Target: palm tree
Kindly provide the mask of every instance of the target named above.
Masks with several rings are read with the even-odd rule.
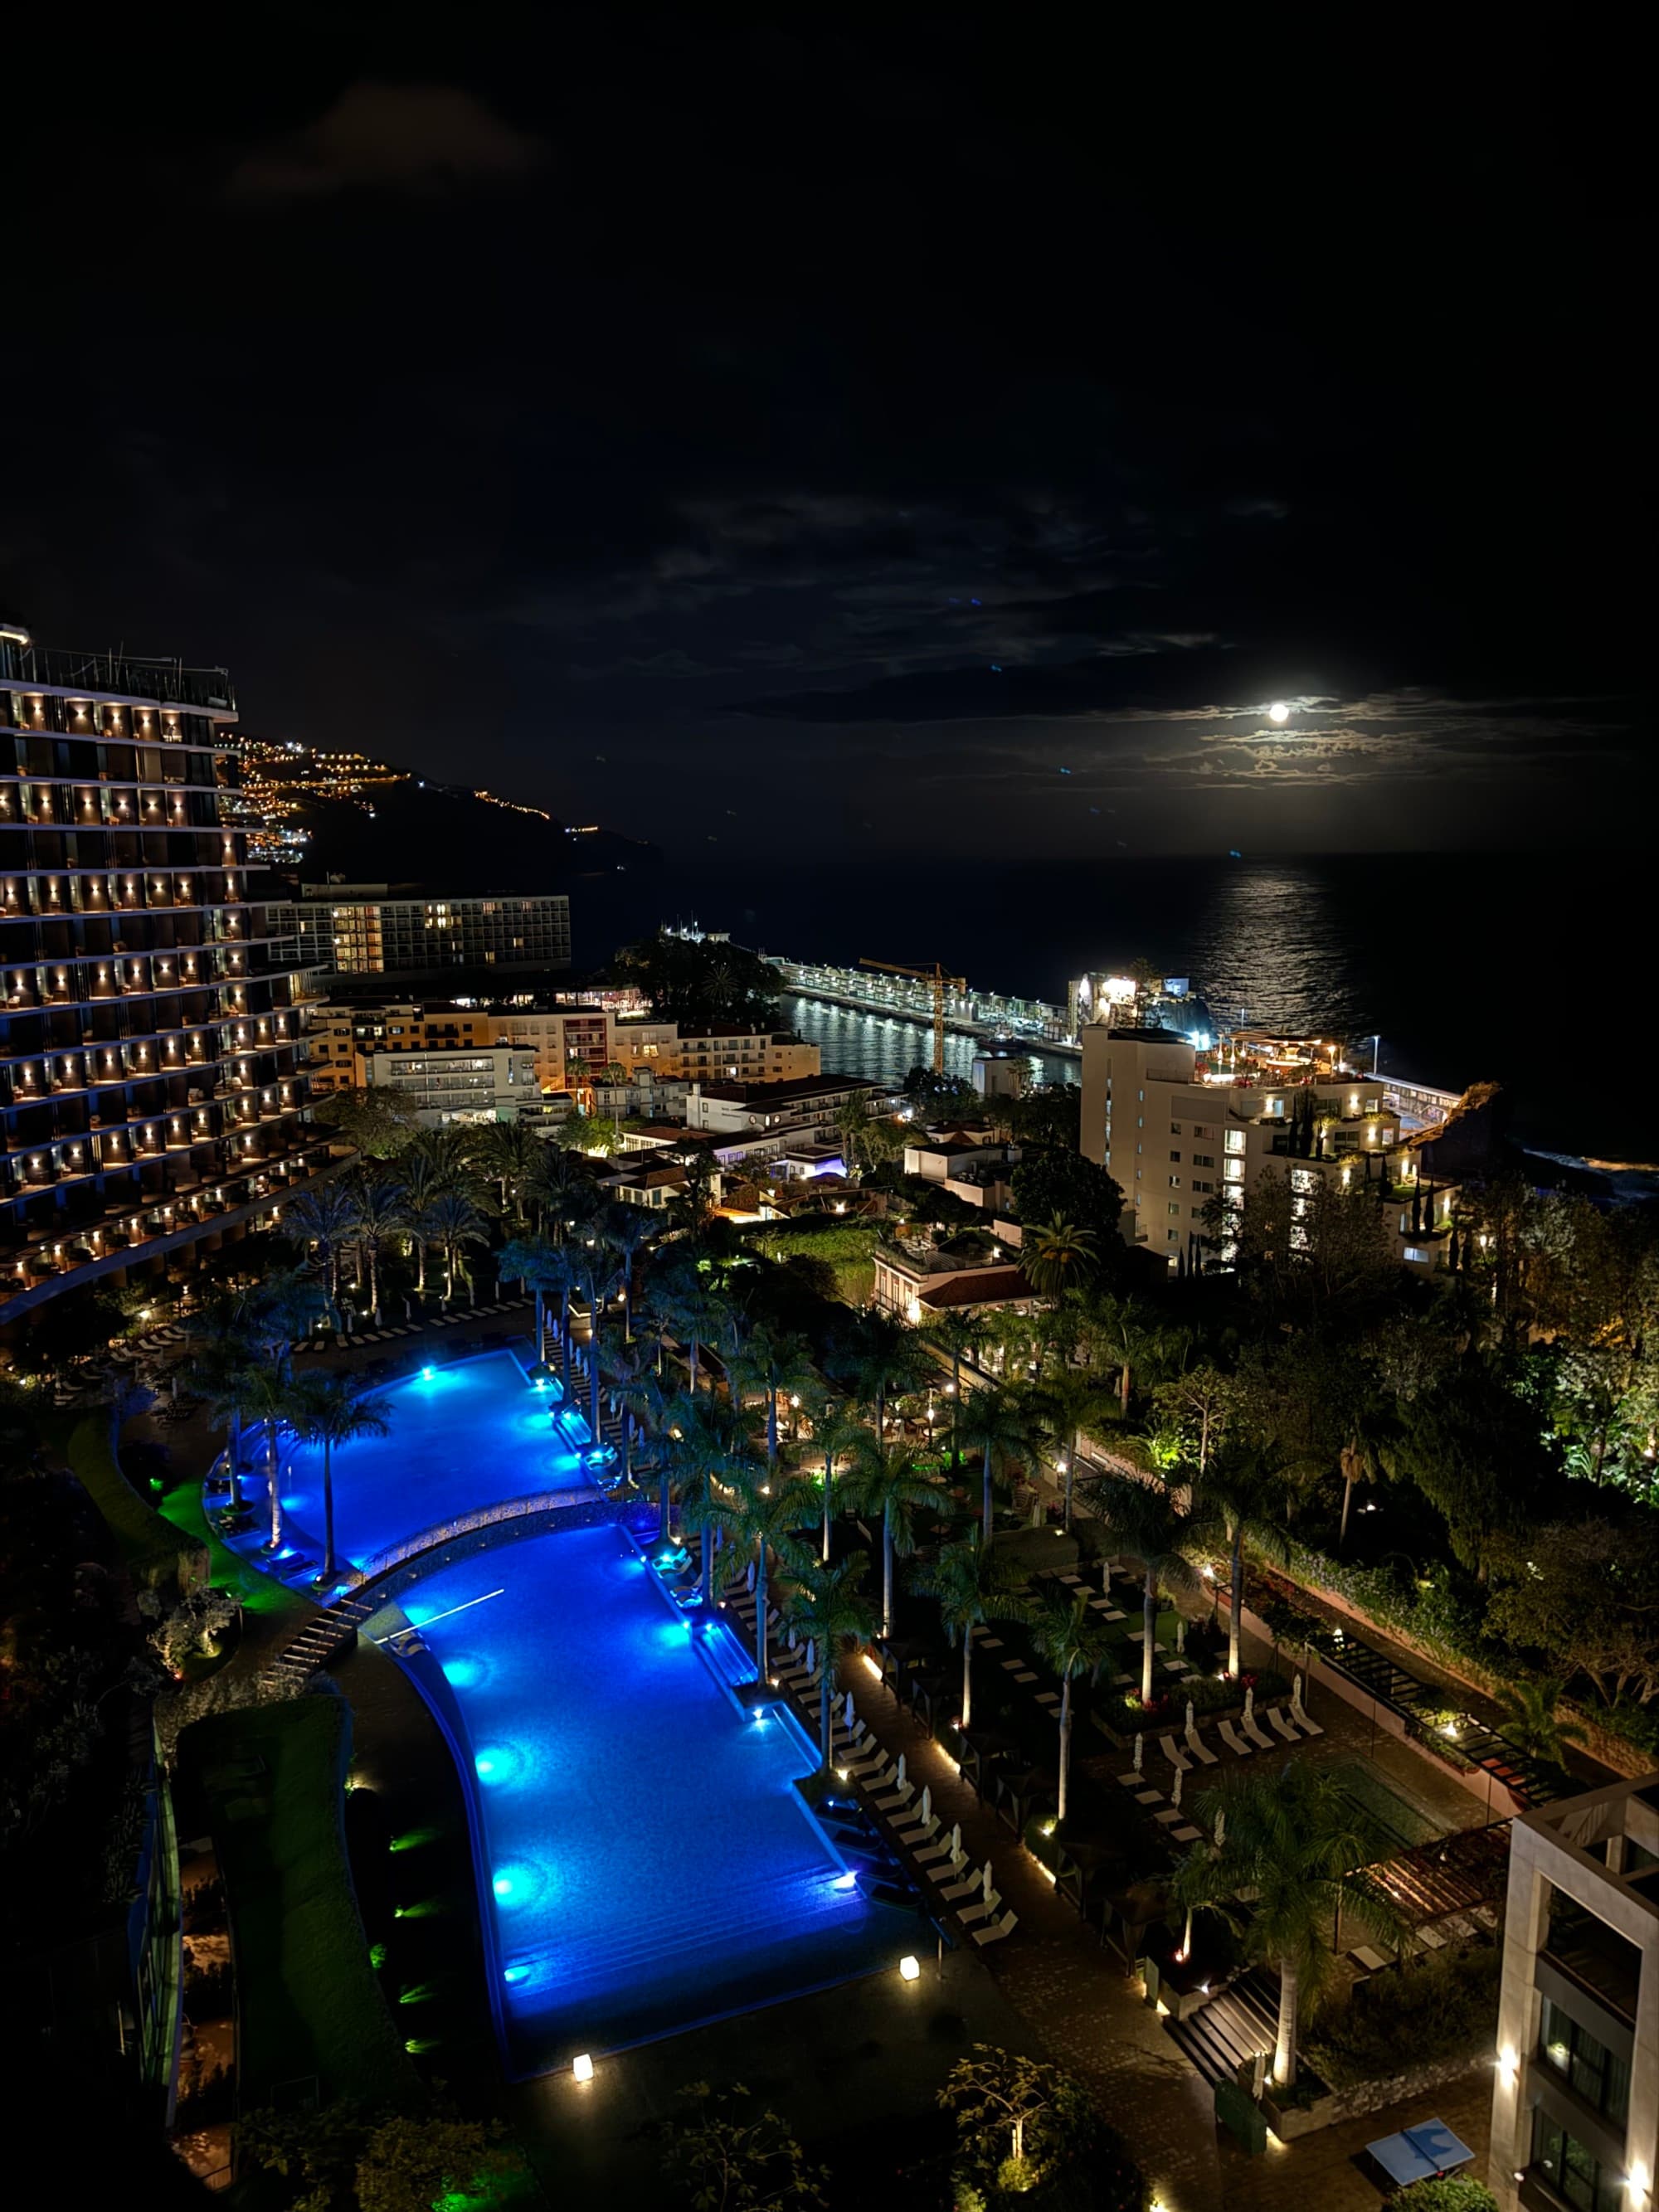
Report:
[[[1056,1210],[1047,1224],[1033,1224],[1025,1230],[1020,1254],[1024,1272],[1033,1288],[1042,1296],[1058,1298],[1065,1290],[1084,1284],[1092,1277],[1099,1264],[1093,1233],[1079,1227]]]
[[[1203,1507],[1219,1516],[1230,1549],[1230,1610],[1228,1674],[1237,1680],[1241,1670],[1241,1624],[1243,1604],[1243,1549],[1246,1539],[1284,1564],[1288,1564],[1289,1541],[1279,1514],[1279,1486],[1277,1477],[1268,1474],[1257,1455],[1217,1453],[1199,1492]]]
[[[768,1579],[770,1553],[785,1548],[799,1531],[816,1519],[816,1501],[810,1497],[808,1486],[793,1478],[781,1484],[757,1480],[759,1469],[740,1484],[734,1534],[754,1547],[756,1571],[756,1662],[757,1680],[765,1680],[769,1666]]]
[[[501,1211],[504,1215],[511,1206],[514,1221],[522,1225],[526,1216],[525,1201],[543,1150],[543,1140],[522,1121],[492,1123],[486,1128],[473,1156],[477,1167],[499,1186]]]
[[[263,1431],[269,1494],[269,1536],[266,1549],[275,1552],[282,1543],[283,1524],[278,1458],[278,1434],[281,1425],[289,1419],[293,1385],[286,1370],[262,1364],[251,1370],[243,1406],[244,1418]]]
[[[813,1443],[823,1457],[822,1563],[827,1566],[830,1557],[836,1466],[838,1460],[852,1456],[866,1461],[879,1451],[872,1431],[850,1412],[830,1413],[826,1406],[823,1414],[814,1424]]]
[[[860,1316],[837,1364],[849,1381],[854,1395],[875,1405],[877,1436],[884,1447],[886,1409],[889,1395],[900,1394],[922,1380],[928,1363],[925,1351],[908,1330],[884,1313],[870,1312]]]
[[[811,1387],[818,1379],[804,1337],[791,1334],[775,1334],[762,1324],[755,1328],[733,1365],[732,1385],[738,1392],[751,1388],[762,1393],[765,1402],[767,1464],[775,1471],[778,1457],[778,1406],[780,1398]]]
[[[700,1346],[712,1342],[724,1317],[725,1302],[717,1297],[706,1278],[694,1270],[658,1285],[651,1293],[665,1322],[687,1349],[690,1390],[695,1395],[698,1388]]]
[[[382,1177],[353,1177],[350,1188],[356,1216],[355,1241],[359,1252],[367,1261],[373,1326],[380,1327],[380,1257],[393,1236],[404,1232],[409,1220],[403,1188]]]
[[[318,1582],[326,1585],[337,1579],[331,1455],[337,1447],[366,1436],[386,1436],[391,1428],[389,1401],[364,1390],[356,1377],[348,1371],[305,1376],[291,1386],[287,1400],[287,1414],[298,1437],[322,1448],[325,1511],[325,1555]]]
[[[902,1445],[882,1453],[873,1452],[842,1480],[842,1490],[850,1503],[860,1510],[881,1516],[883,1583],[882,1632],[890,1637],[893,1623],[893,1565],[896,1554],[908,1557],[915,1548],[914,1516],[923,1505],[940,1506],[939,1488],[922,1472],[915,1455]]]
[[[962,1439],[982,1451],[982,1535],[988,1547],[994,1538],[994,1458],[1018,1458],[1029,1466],[1036,1458],[1028,1413],[1006,1388],[988,1388],[973,1394],[961,1415]]]
[[[594,1194],[592,1173],[580,1152],[556,1142],[544,1141],[530,1176],[530,1194],[540,1218],[544,1213],[557,1232],[556,1226],[581,1205],[591,1205]]]
[[[744,1455],[747,1440],[741,1418],[732,1407],[706,1393],[694,1395],[687,1392],[672,1401],[664,1417],[674,1448],[673,1457],[684,1474],[701,1485],[701,1496],[691,1507],[682,1507],[683,1519],[697,1528],[702,1534],[701,1597],[705,1607],[713,1603],[713,1551],[716,1524],[714,1490],[717,1483],[730,1487],[734,1468]]]
[[[1031,1629],[1033,1645],[1062,1681],[1059,1727],[1059,1772],[1057,1824],[1063,1824],[1066,1816],[1072,1729],[1072,1685],[1075,1677],[1087,1673],[1093,1680],[1112,1665],[1114,1642],[1108,1626],[1093,1609],[1087,1591],[1067,1594],[1050,1589],[1042,1595]]]
[[[291,1241],[311,1247],[324,1268],[329,1316],[338,1328],[338,1268],[341,1254],[356,1233],[358,1216],[354,1194],[345,1182],[334,1179],[299,1193],[288,1201],[282,1212],[282,1234]]]
[[[1025,1620],[1030,1617],[1030,1606],[1015,1592],[1016,1573],[994,1547],[987,1548],[975,1530],[965,1540],[944,1545],[933,1561],[921,1563],[911,1574],[911,1587],[920,1594],[933,1597],[939,1605],[940,1618],[953,1643],[959,1633],[962,1640],[963,1669],[961,1726],[964,1730],[971,1724],[972,1654],[974,1630],[993,1620]]]
[[[1103,1390],[1090,1370],[1069,1367],[1060,1369],[1034,1393],[1034,1402],[1043,1421],[1064,1450],[1064,1528],[1069,1531],[1072,1526],[1074,1487],[1079,1437],[1084,1431],[1119,1418],[1119,1410],[1114,1395]]]
[[[412,1190],[417,1179],[422,1182],[422,1199],[452,1194],[475,1200],[480,1194],[481,1180],[477,1164],[478,1139],[477,1132],[444,1127],[422,1130],[399,1159],[399,1170]]]
[[[602,1236],[617,1257],[620,1267],[624,1301],[624,1343],[632,1343],[635,1272],[638,1257],[657,1232],[657,1224],[644,1208],[619,1202],[607,1206],[602,1217]]]
[[[661,1437],[668,1401],[653,1362],[635,1355],[617,1371],[618,1395],[623,1417],[625,1476],[633,1478],[632,1444],[635,1437]],[[669,1454],[659,1449],[660,1502],[659,1538],[665,1542],[670,1532]]]
[[[195,1358],[193,1382],[205,1401],[205,1414],[210,1426],[223,1430],[232,1510],[240,1511],[243,1503],[240,1482],[240,1443],[243,1424],[260,1418],[255,1407],[258,1366],[252,1346],[241,1336],[226,1334],[209,1340]]]
[[[465,1261],[465,1248],[486,1243],[485,1219],[471,1200],[457,1189],[440,1193],[422,1211],[419,1220],[427,1242],[436,1247],[445,1264],[446,1280],[442,1303],[447,1306],[453,1296],[458,1277],[471,1285],[471,1278]]]
[[[1188,1913],[1212,1911],[1234,1928],[1253,1960],[1278,1966],[1280,1990],[1273,2081],[1283,2089],[1294,2086],[1297,2073],[1299,2007],[1304,1992],[1313,1997],[1329,1979],[1344,1918],[1386,1942],[1399,1942],[1404,1924],[1389,1895],[1365,1867],[1376,1855],[1379,1841],[1363,1826],[1342,1768],[1290,1759],[1279,1771],[1237,1773],[1227,1786],[1200,1791],[1193,1807],[1202,1824],[1214,1832],[1218,1816],[1224,1816],[1221,1842],[1195,1844],[1176,1870],[1171,1893]]]
[[[1202,1531],[1178,1510],[1168,1490],[1153,1481],[1109,1477],[1093,1487],[1092,1503],[1121,1550],[1141,1563],[1145,1578],[1142,1705],[1150,1705],[1152,1696],[1152,1675],[1158,1595],[1164,1588],[1182,1595],[1197,1594],[1202,1581],[1186,1555],[1186,1547],[1198,1539]]]
[[[820,1685],[820,1747],[823,1768],[827,1774],[832,1765],[832,1709],[836,1668],[833,1656],[867,1639],[874,1632],[874,1613],[859,1589],[868,1565],[862,1553],[854,1553],[835,1566],[802,1563],[791,1565],[792,1578],[781,1607],[784,1620],[799,1638],[804,1636],[816,1644],[823,1661]]]
[[[1127,1297],[1104,1302],[1093,1332],[1108,1359],[1120,1367],[1120,1401],[1126,1419],[1128,1413],[1133,1369],[1139,1361],[1152,1353],[1158,1335],[1154,1319],[1142,1303]]]
[[[961,1459],[959,1426],[962,1404],[961,1372],[963,1359],[982,1347],[988,1340],[987,1323],[982,1316],[961,1309],[947,1309],[928,1326],[928,1334],[948,1353],[951,1362],[951,1380],[948,1389],[952,1399],[952,1455],[958,1466]]]
[[[588,1421],[592,1442],[596,1446],[601,1442],[601,1383],[602,1325],[604,1307],[616,1284],[617,1265],[614,1253],[593,1233],[568,1248],[577,1280],[588,1303],[589,1335],[587,1355],[590,1399]]]
[[[547,1291],[559,1288],[566,1278],[558,1249],[544,1236],[533,1233],[510,1239],[495,1255],[498,1278],[516,1281],[533,1292],[535,1358],[538,1363],[544,1360],[545,1302]]]
[[[1588,1733],[1579,1723],[1563,1714],[1560,1709],[1565,1684],[1559,1678],[1545,1678],[1534,1680],[1518,1680],[1500,1690],[1497,1696],[1504,1715],[1498,1731],[1524,1755],[1565,1771],[1567,1745],[1585,1743]]]

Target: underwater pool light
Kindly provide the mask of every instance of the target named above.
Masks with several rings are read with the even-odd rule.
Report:
[[[848,1871],[842,1874],[836,1878],[834,1885],[838,1890],[848,1890],[855,1887],[857,1878],[855,1873]]]

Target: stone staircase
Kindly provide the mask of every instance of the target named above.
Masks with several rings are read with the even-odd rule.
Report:
[[[349,1593],[314,1615],[262,1672],[264,1680],[274,1682],[307,1679],[355,1644],[360,1626],[374,1609],[374,1601]]]
[[[1273,2051],[1276,2042],[1279,1996],[1278,1976],[1260,1966],[1247,1972],[1184,2020],[1168,2019],[1164,2024],[1167,2032],[1206,2082],[1236,2081],[1257,2053]]]

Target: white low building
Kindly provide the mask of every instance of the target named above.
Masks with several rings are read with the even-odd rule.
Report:
[[[391,1093],[424,1127],[514,1120],[542,1108],[533,1052],[526,1048],[500,1046],[359,1054],[356,1058],[367,1086]]]

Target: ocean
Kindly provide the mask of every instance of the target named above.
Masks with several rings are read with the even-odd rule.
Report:
[[[1224,1024],[1246,1009],[1252,1025],[1367,1040],[1376,1035],[1383,1072],[1454,1089],[1490,1079],[1510,1092],[1514,1133],[1528,1146],[1571,1157],[1646,1163],[1659,1158],[1659,1141],[1638,1075],[1619,1076],[1642,1051],[1632,957],[1653,935],[1646,895],[1625,855],[1486,853],[997,863],[925,856],[864,862],[783,865],[772,855],[579,880],[571,894],[577,966],[592,966],[658,922],[692,921],[775,955],[852,964],[861,956],[922,966],[938,959],[977,988],[1065,1003],[1067,978],[1143,957],[1169,975],[1188,975]],[[896,1078],[932,1053],[927,1031],[792,1000],[790,1018],[822,1044],[826,1068]],[[954,1043],[951,1063],[965,1073],[972,1047]]]

